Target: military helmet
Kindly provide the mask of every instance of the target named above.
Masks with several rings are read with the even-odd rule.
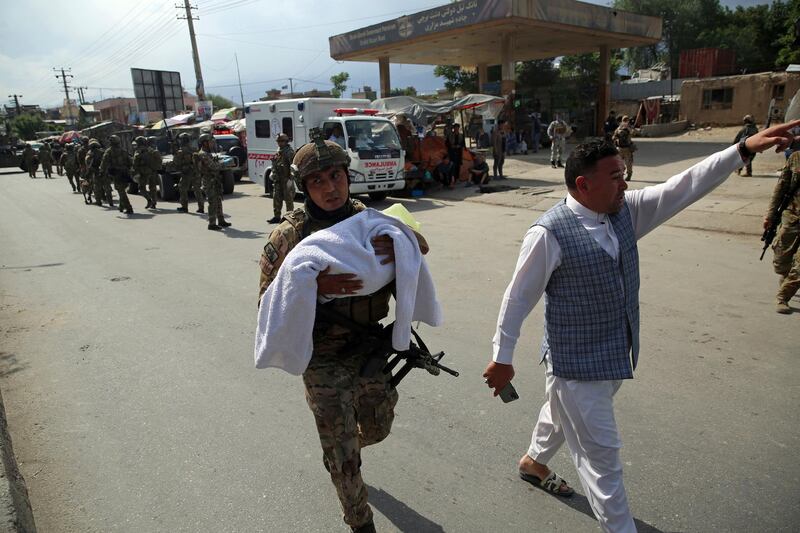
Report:
[[[70,143],[66,144],[66,149],[67,151],[71,151],[74,150],[75,145],[73,143]]]
[[[186,134],[185,132],[178,135],[178,140],[181,145],[188,145],[191,141],[191,137],[187,132]]]
[[[322,131],[318,128],[313,128],[309,131],[309,135],[312,141],[304,145],[296,151],[292,166],[296,168],[298,177],[301,181],[315,172],[320,171],[333,166],[340,165],[346,167],[350,164],[350,158],[343,148],[338,144],[332,141],[323,140]]]
[[[750,124],[754,123],[754,120],[752,116],[748,114],[744,116],[743,119],[744,124]]]
[[[206,142],[210,142],[209,143],[213,142],[213,138],[211,134],[209,133],[202,133],[199,137],[197,142],[201,145]]]
[[[121,142],[119,136],[115,135],[111,135],[108,140],[111,146],[120,146]]]
[[[80,141],[83,145],[88,145],[89,143],[89,139],[86,137],[82,137],[81,136]]]
[[[147,138],[143,136],[137,136],[134,141],[136,143],[137,147],[146,147],[148,143]]]
[[[283,133],[281,133],[277,136],[276,141],[277,142],[279,143],[283,141],[285,142],[289,142],[289,138],[287,134]]]
[[[96,148],[94,147],[100,148],[102,147],[101,143],[95,138],[91,138],[89,142],[89,148]]]

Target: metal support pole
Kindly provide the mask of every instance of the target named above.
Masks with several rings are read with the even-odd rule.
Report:
[[[381,97],[385,98],[389,96],[391,90],[390,73],[390,68],[389,57],[380,57],[379,60],[379,69],[380,83]]]
[[[596,134],[602,137],[604,134],[603,125],[605,118],[608,114],[610,105],[610,50],[608,45],[604,45],[600,47],[600,62],[599,69],[598,90],[597,115],[595,121],[595,127]]]

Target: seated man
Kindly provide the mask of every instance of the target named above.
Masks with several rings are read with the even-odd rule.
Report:
[[[489,183],[489,169],[488,165],[485,161],[483,154],[475,153],[473,164],[469,171],[472,184],[477,185],[484,185]],[[470,186],[469,181],[466,186]]]
[[[442,185],[450,188],[454,188],[455,177],[453,171],[453,165],[448,156],[445,155],[435,169],[435,177]]]

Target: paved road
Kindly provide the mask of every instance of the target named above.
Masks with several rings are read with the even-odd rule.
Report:
[[[0,174],[0,328],[3,338],[0,379],[15,447],[41,532],[174,531],[344,531],[334,493],[322,465],[312,418],[305,404],[300,380],[275,371],[254,371],[252,357],[259,256],[272,206],[255,185],[241,183],[224,204],[234,226],[225,233],[208,232],[202,219],[165,209],[144,215],[142,197],[132,198],[139,215],[130,220],[109,209],[84,206],[79,196],[71,194],[65,179],[32,181],[20,173]],[[623,385],[616,404],[630,502],[641,531],[797,531],[800,520],[799,418],[798,314],[783,317],[772,310],[776,278],[767,262],[758,263],[758,238],[668,226],[641,241],[643,348],[636,379]],[[521,237],[537,214],[530,210],[462,200],[473,192],[468,191],[404,202],[421,222],[432,249],[428,258],[447,318],[447,327],[422,329],[430,347],[448,351],[447,362],[463,372],[460,378],[415,374],[403,383],[396,422],[389,440],[364,452],[364,471],[380,532],[598,531],[583,495],[558,501],[516,479],[514,464],[526,447],[543,393],[543,370],[534,363],[543,318],[539,307],[528,318],[518,352],[516,385],[522,399],[508,406],[490,397],[479,376],[486,363],[500,297],[512,271]],[[569,480],[578,482],[565,450],[551,465]],[[559,177],[532,161],[529,170],[556,183]],[[664,162],[650,166],[660,176],[681,165]]]

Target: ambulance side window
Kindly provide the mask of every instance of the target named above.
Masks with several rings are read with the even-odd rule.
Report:
[[[290,142],[293,141],[293,130],[292,117],[282,117],[282,132],[288,136]]]
[[[257,138],[269,138],[271,135],[270,120],[255,120],[255,134]]]

